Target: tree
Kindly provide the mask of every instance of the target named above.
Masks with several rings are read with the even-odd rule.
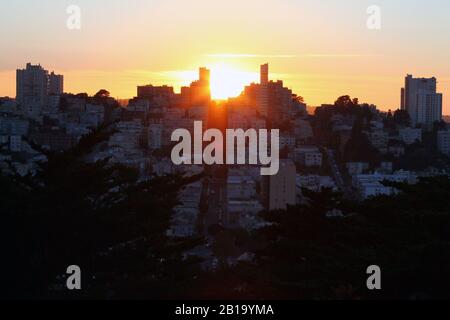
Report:
[[[450,280],[450,236],[450,203],[446,200],[450,195],[450,180],[447,176],[420,180],[417,185],[391,184],[402,192],[390,197],[384,196],[366,201],[360,204],[346,204],[347,213],[343,218],[335,219],[326,218],[322,214],[331,206],[322,203],[337,204],[341,202],[328,191],[320,193],[305,193],[309,204],[291,207],[284,211],[263,213],[264,218],[272,224],[258,231],[259,242],[265,244],[264,248],[258,251],[254,265],[239,266],[231,271],[242,279],[250,279],[261,286],[247,287],[243,295],[261,299],[279,298],[298,299],[331,299],[342,298],[342,291],[345,287],[345,299],[402,299],[413,298],[418,292],[430,298],[449,298],[447,284]],[[383,272],[383,290],[375,292],[366,289],[366,267],[373,264],[381,265]],[[231,281],[228,286],[233,287]]]
[[[110,97],[110,92],[104,89],[102,89],[98,91],[94,96],[94,98],[106,98]]]
[[[81,267],[85,276],[82,294],[86,297],[106,297],[107,291],[117,296],[132,297],[135,293],[129,286],[134,285],[135,289],[145,285],[146,296],[160,297],[178,289],[177,281],[185,281],[183,272],[190,270],[191,260],[183,260],[182,253],[193,246],[202,243],[201,239],[174,240],[166,236],[166,231],[169,227],[172,209],[177,203],[177,193],[185,185],[201,177],[184,178],[180,176],[157,177],[147,181],[140,180],[136,170],[118,165],[109,164],[109,158],[92,163],[84,162],[85,156],[91,152],[97,143],[109,137],[113,131],[103,126],[91,134],[82,138],[79,144],[69,151],[58,153],[39,150],[47,156],[48,161],[40,163],[37,173],[23,177],[16,174],[0,176],[0,210],[2,214],[1,235],[2,257],[8,263],[2,264],[2,274],[6,276],[2,292],[8,297],[29,297],[33,298],[64,297],[63,293],[50,290],[52,284],[57,283],[57,276],[64,274],[67,266],[76,264]],[[167,290],[161,291],[164,282]]]
[[[401,126],[405,127],[409,127],[411,125],[411,121],[409,113],[405,110],[396,110],[393,117],[395,124]]]

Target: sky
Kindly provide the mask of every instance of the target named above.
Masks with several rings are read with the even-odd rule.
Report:
[[[260,64],[269,62],[272,80],[279,79],[313,106],[333,102],[338,96],[347,94],[364,102],[373,103],[383,110],[399,108],[400,92],[406,74],[422,77],[438,77],[438,91],[444,93],[444,114],[450,113],[450,0],[249,0],[15,0],[2,1],[0,15],[0,96],[15,96],[15,69],[24,67],[27,61],[65,75],[65,91],[94,93],[103,88],[109,90],[114,97],[130,98],[136,95],[136,86],[147,84],[170,84],[177,89],[196,78],[196,69],[202,65],[212,68],[213,93],[218,98],[238,94],[246,83],[257,80]],[[70,15],[65,11],[69,5],[77,5],[81,10],[81,30],[69,30],[65,24]],[[381,30],[372,30],[367,27],[368,14],[366,9],[371,5],[378,5],[381,11]]]

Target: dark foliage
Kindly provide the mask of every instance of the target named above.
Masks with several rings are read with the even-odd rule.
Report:
[[[181,254],[186,248],[198,244],[200,240],[181,242],[168,238],[165,234],[170,222],[171,210],[177,203],[177,193],[183,186],[200,177],[184,178],[177,176],[156,177],[149,181],[140,181],[135,170],[118,165],[109,165],[107,159],[88,164],[84,159],[98,142],[103,141],[111,134],[106,127],[102,127],[93,133],[81,139],[80,144],[67,152],[57,153],[40,150],[47,155],[48,161],[41,163],[36,174],[23,177],[16,175],[0,176],[0,193],[3,275],[7,275],[2,292],[8,297],[60,297],[61,293],[52,289],[52,284],[59,284],[56,276],[65,274],[68,265],[79,265],[83,271],[84,295],[100,297],[135,294],[126,290],[121,281],[127,278],[131,284],[136,277],[147,289],[146,294],[161,297],[166,294],[160,291],[163,285],[179,279],[173,279],[170,271],[182,265]]]

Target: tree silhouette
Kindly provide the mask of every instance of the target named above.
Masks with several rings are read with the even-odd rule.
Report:
[[[59,153],[39,150],[47,156],[48,161],[40,163],[37,173],[23,177],[16,175],[1,175],[0,203],[2,215],[1,233],[3,238],[1,242],[3,258],[2,271],[7,277],[3,292],[8,297],[63,297],[68,292],[51,290],[53,284],[58,283],[57,276],[65,274],[66,267],[75,264],[83,269],[84,296],[106,297],[106,293],[121,296],[131,296],[136,294],[127,287],[132,281],[122,283],[126,277],[131,276],[146,285],[146,295],[163,296],[167,290],[176,290],[178,280],[171,272],[191,262],[182,260],[182,252],[202,242],[199,238],[180,241],[166,237],[166,231],[169,227],[172,208],[177,204],[177,193],[185,185],[201,177],[184,178],[176,175],[155,178],[147,181],[140,180],[136,170],[118,165],[109,165],[109,158],[88,164],[84,159],[97,143],[107,138],[113,132],[103,125],[91,134],[82,138],[79,144],[71,150]],[[172,284],[164,291],[160,291],[164,282]]]

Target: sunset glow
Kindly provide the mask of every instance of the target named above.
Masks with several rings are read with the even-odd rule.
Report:
[[[444,93],[443,114],[450,114],[450,47],[444,39],[450,32],[448,17],[449,2],[434,0],[425,2],[414,0],[406,11],[404,1],[378,1],[384,13],[382,30],[369,30],[366,25],[368,2],[352,0],[345,7],[338,0],[328,0],[326,7],[322,2],[281,0],[269,1],[255,15],[255,8],[260,8],[260,0],[236,1],[179,1],[110,0],[106,6],[100,1],[78,0],[83,16],[80,30],[68,30],[66,26],[66,1],[18,1],[4,2],[0,15],[0,36],[3,41],[0,63],[0,96],[15,96],[15,70],[25,62],[39,63],[66,75],[68,92],[85,92],[92,94],[102,88],[108,89],[114,97],[133,98],[138,84],[173,85],[176,91],[196,78],[198,66],[211,68],[212,94],[216,100],[238,95],[246,84],[255,80],[259,64],[270,63],[273,80],[281,80],[311,106],[334,102],[337,97],[346,94],[377,105],[381,110],[396,109],[400,104],[399,90],[406,74],[410,73],[426,77],[435,76],[439,79],[438,90]],[[432,60],[428,56],[430,50],[436,53]]]
[[[211,75],[211,94],[214,99],[224,99],[238,96],[242,92],[244,87],[249,84],[253,82],[257,82],[259,75],[257,72],[249,72],[238,69],[225,63],[218,64],[210,65]]]

